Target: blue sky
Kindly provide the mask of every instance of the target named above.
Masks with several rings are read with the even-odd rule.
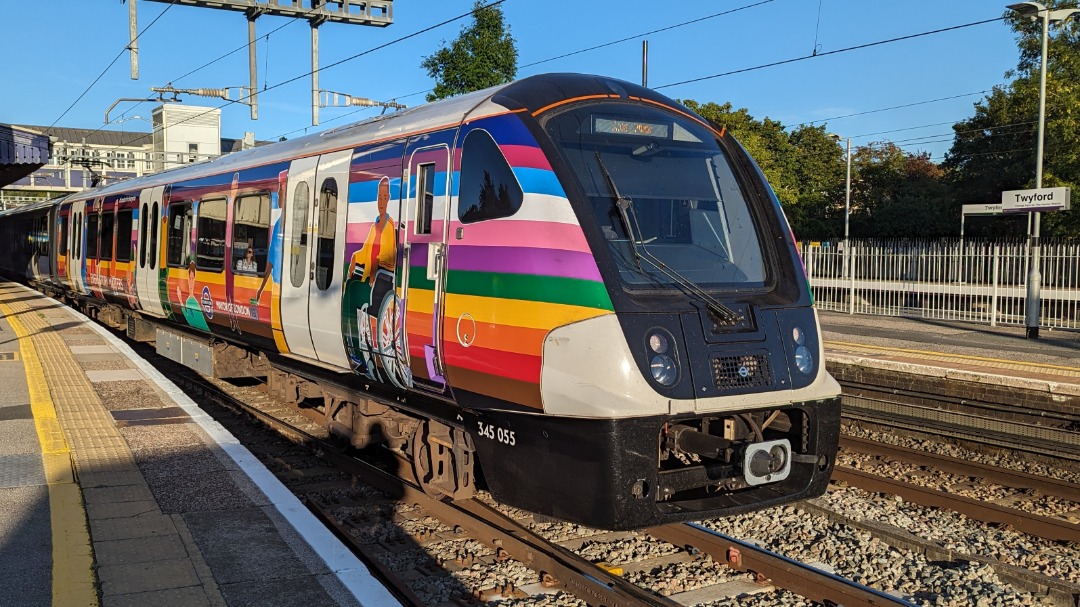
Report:
[[[973,105],[1017,64],[1016,36],[1000,21],[849,51],[842,49],[1001,17],[1005,3],[970,0],[673,0],[666,2],[628,0],[551,1],[507,0],[501,5],[519,49],[519,77],[546,72],[595,73],[640,82],[642,37],[549,61],[554,57],[689,21],[697,22],[649,35],[649,85],[672,97],[745,106],[755,118],[771,117],[787,126],[828,119],[828,130],[853,139],[853,145],[890,139],[910,151],[927,151],[939,162],[951,144],[951,124],[972,115]],[[241,13],[145,1],[138,2],[140,38],[140,80],[131,80],[126,52],[106,71],[128,43],[128,6],[115,0],[56,0],[33,2],[2,1],[0,15],[9,60],[0,67],[0,123],[102,128],[105,111],[118,98],[150,96],[150,87],[170,83],[179,88],[243,86],[248,82],[246,48],[199,70],[190,72],[246,44],[246,20]],[[252,130],[258,139],[290,138],[372,116],[378,109],[322,108],[319,127],[311,127],[309,76],[275,87],[310,70],[310,29],[306,22],[263,16],[257,20],[259,88],[259,120],[251,121],[247,107],[236,104],[222,108],[222,135],[237,138]],[[418,65],[444,42],[454,39],[467,20],[461,20],[321,71],[320,88],[417,106],[434,83]],[[386,28],[325,24],[320,29],[320,64],[324,66],[370,50],[467,12],[473,0],[396,0],[393,24]],[[123,102],[109,116],[128,119],[105,128],[147,131],[152,104]],[[666,85],[813,55],[816,44],[818,57],[674,86]],[[185,103],[215,107],[225,104],[222,100],[185,96]]]

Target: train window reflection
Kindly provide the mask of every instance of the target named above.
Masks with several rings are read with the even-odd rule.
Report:
[[[594,219],[619,270],[618,276],[628,288],[659,289],[676,287],[673,276],[655,268],[659,263],[691,281],[712,288],[765,286],[766,268],[757,224],[739,181],[713,133],[698,122],[653,107],[627,103],[599,103],[576,108],[551,116],[544,125],[561,151],[586,194]],[[616,202],[628,200],[625,215]],[[639,254],[658,262],[639,261]]]
[[[101,213],[100,224],[100,242],[98,252],[99,259],[104,260],[112,260],[113,256],[113,242],[115,235],[115,216],[113,211],[106,211]]]
[[[154,201],[152,208],[150,226],[149,265],[150,269],[155,269],[157,260],[159,255],[158,248],[158,235],[159,213],[158,202]]]
[[[225,198],[213,198],[200,201],[197,211],[198,216],[196,234],[197,238],[196,249],[196,265],[198,269],[205,270],[220,271],[224,269],[227,202]]]
[[[98,241],[99,235],[98,231],[99,223],[99,213],[90,213],[86,215],[87,219],[86,224],[86,234],[85,257],[88,259],[98,259]]]
[[[333,275],[335,252],[335,239],[337,227],[338,188],[335,179],[328,177],[323,183],[319,193],[318,220],[318,235],[316,255],[316,285],[319,290],[324,290],[328,289],[333,280]]]
[[[131,260],[132,246],[133,216],[133,209],[121,210],[117,215],[116,244],[116,261],[121,262],[127,262]]]
[[[497,144],[487,132],[478,129],[470,132],[463,142],[458,207],[458,215],[462,223],[470,223],[514,215],[519,209],[523,200],[523,191],[512,170]]]
[[[268,193],[240,196],[235,203],[233,223],[232,257],[235,271],[247,274],[258,274],[265,271],[268,251],[271,199]],[[247,257],[250,250],[252,257]]]
[[[192,224],[192,212],[190,203],[172,203],[168,209],[169,221],[167,227],[167,264],[172,267],[185,267],[190,260],[190,236]]]
[[[304,283],[307,273],[308,254],[307,249],[307,233],[309,194],[310,189],[306,181],[301,181],[297,185],[293,198],[292,208],[289,212],[292,216],[291,227],[290,276],[292,287],[301,287]]]

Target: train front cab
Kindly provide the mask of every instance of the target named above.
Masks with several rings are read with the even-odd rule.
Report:
[[[623,529],[737,513],[820,495],[826,489],[837,447],[839,424],[839,386],[825,371],[818,323],[799,258],[778,201],[754,163],[737,142],[654,93],[636,87],[619,96],[548,105],[533,127],[567,192],[611,296],[615,312],[554,329],[544,341],[541,387],[544,415],[523,419],[508,413],[494,425],[529,429],[514,435],[515,447],[481,455],[481,461],[500,460],[498,468],[535,482],[514,485],[503,482],[499,471],[485,468],[486,482],[495,496],[510,495],[524,508],[602,528]]]

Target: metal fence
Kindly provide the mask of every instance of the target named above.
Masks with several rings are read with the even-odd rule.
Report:
[[[851,240],[847,252],[842,242],[803,242],[801,248],[808,279],[818,308],[852,313],[915,317],[1019,325],[1024,325],[1029,254],[1027,240],[936,239],[932,240]],[[1080,242],[1072,240],[1043,240],[1040,253],[1041,289],[1040,327],[1080,329]]]

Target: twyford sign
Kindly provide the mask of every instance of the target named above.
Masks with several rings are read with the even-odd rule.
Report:
[[[1054,211],[1068,210],[1070,206],[1070,187],[1056,187],[1002,192],[1002,212],[1007,213],[1016,213]]]

